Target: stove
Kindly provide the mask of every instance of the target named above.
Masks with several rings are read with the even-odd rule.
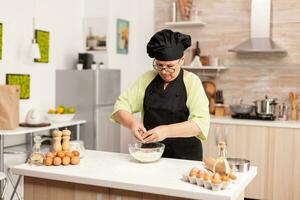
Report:
[[[245,114],[234,114],[233,113],[232,118],[237,119],[243,119],[258,120],[270,121],[274,121],[276,118],[276,116],[274,115],[261,115]]]

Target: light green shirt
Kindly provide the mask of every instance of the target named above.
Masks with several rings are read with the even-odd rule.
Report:
[[[200,130],[197,138],[201,140],[206,140],[208,135],[210,119],[209,110],[209,103],[203,88],[201,81],[198,76],[190,72],[184,71],[184,83],[186,88],[187,94],[187,98],[186,105],[189,111],[189,115],[188,120],[196,123]],[[155,77],[159,73],[154,70],[145,73],[137,79],[133,85],[119,96],[114,106],[114,110],[111,116],[111,121],[117,122],[114,115],[118,110],[124,110],[133,113],[141,112],[143,118],[144,116],[143,104],[145,92],[147,87],[150,83]]]

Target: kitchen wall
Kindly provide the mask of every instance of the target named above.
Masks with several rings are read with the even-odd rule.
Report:
[[[0,84],[5,84],[5,73],[23,73],[31,75],[30,100],[20,100],[20,120],[24,121],[27,111],[34,106],[39,108],[43,111],[55,106],[55,69],[72,68],[77,57],[77,52],[83,49],[82,30],[83,6],[84,0],[66,0],[62,1],[56,0],[46,0],[42,1],[32,0],[21,1],[15,0],[0,0],[0,22],[3,23],[3,49],[2,60],[0,60]],[[49,63],[44,64],[40,63],[33,63],[30,54],[31,41],[33,37],[33,18],[34,14],[36,19],[36,29],[46,30],[50,32],[50,42]],[[7,137],[6,144],[16,139],[12,137]]]
[[[203,27],[184,27],[173,29],[174,30],[191,34],[194,46],[196,41],[200,42],[202,54],[216,56],[222,59],[225,65],[232,67],[223,73],[219,77],[215,79],[218,88],[224,90],[225,103],[230,104],[232,96],[243,97],[246,102],[263,98],[267,94],[271,97],[276,97],[281,101],[287,100],[287,96],[289,91],[300,93],[300,57],[300,5],[298,0],[273,0],[272,32],[273,38],[279,45],[288,51],[287,56],[261,54],[245,55],[238,55],[227,51],[244,41],[249,37],[250,15],[250,0],[224,0],[220,1],[200,0],[194,0],[193,4],[198,6],[202,11],[202,19],[208,24]],[[155,30],[166,28],[163,22],[170,21],[170,12],[166,12],[174,0],[165,0],[163,1],[155,0]],[[190,54],[190,50],[186,53]]]
[[[146,49],[147,42],[148,42],[154,31],[154,0],[132,0],[128,1],[118,0],[112,0],[108,1],[104,0],[86,0],[85,7],[85,18],[89,18],[106,17],[108,21],[107,26],[107,37],[107,44],[108,68],[121,69],[121,91],[125,90],[145,71],[152,69],[151,59],[147,56]],[[130,22],[129,43],[129,51],[127,55],[117,54],[116,51],[116,26],[117,18],[128,20]],[[132,134],[126,129],[121,127],[121,152],[128,152],[128,148],[127,146],[128,142],[132,140]]]

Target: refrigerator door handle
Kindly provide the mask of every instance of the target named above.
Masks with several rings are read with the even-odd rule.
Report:
[[[95,139],[94,137],[95,142],[94,145],[95,143],[94,149],[95,147],[96,151],[99,145],[98,141],[99,141],[98,135],[100,128],[98,120],[100,119],[100,114],[96,109],[95,113],[95,117],[94,122],[95,130],[94,128],[95,132]]]
[[[99,94],[100,79],[99,81],[100,78],[99,71],[99,70],[95,70],[95,74],[94,72],[95,76],[95,104],[97,108],[100,103]]]

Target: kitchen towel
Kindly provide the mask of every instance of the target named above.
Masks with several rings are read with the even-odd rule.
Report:
[[[19,105],[20,91],[20,87],[16,85],[11,86],[5,85],[0,85],[0,129],[7,130],[16,129],[19,125]]]

